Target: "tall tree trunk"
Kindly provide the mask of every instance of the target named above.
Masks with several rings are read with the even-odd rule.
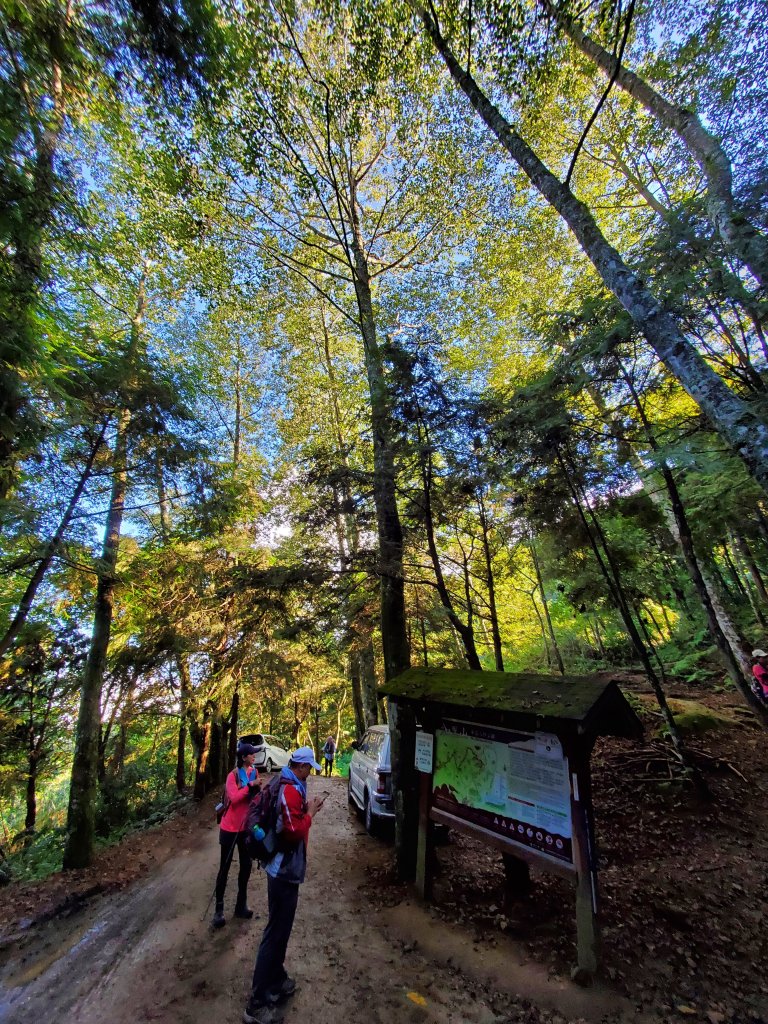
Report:
[[[198,800],[202,799],[209,790],[209,780],[212,737],[212,722],[214,711],[213,704],[209,700],[204,706],[202,724],[198,733],[198,741],[196,755],[195,776],[193,792],[194,798]]]
[[[390,403],[376,332],[367,259],[361,232],[354,184],[350,182],[352,221],[351,247],[354,259],[354,282],[370,397],[374,462],[373,487],[378,529],[381,608],[381,628],[385,678],[390,679],[407,669],[410,663],[406,626],[403,565],[403,537],[396,497],[396,472],[393,448]]]
[[[193,690],[189,667],[184,656],[176,651],[174,658],[179,677],[180,691],[180,707],[182,714],[182,723],[186,727],[185,734],[188,732],[191,741],[193,758],[195,766],[195,785],[197,781],[197,770],[201,761],[204,742],[204,731],[195,718],[192,705]],[[182,764],[182,787],[184,784],[184,773]],[[196,789],[194,793],[195,798],[199,798]],[[177,785],[179,779],[178,768],[177,764]]]
[[[236,762],[239,725],[239,705],[240,701],[238,684],[235,688],[233,695],[228,722],[229,734],[226,763],[225,766],[225,774]]]
[[[89,451],[87,459],[69,503],[53,536],[46,545],[43,555],[27,585],[16,613],[0,642],[0,658],[5,654],[25,623],[31,609],[36,593],[57,553],[92,472],[95,459],[101,447],[108,424],[105,422]]]
[[[538,556],[533,538],[529,537],[529,546],[531,553],[538,586],[544,609],[549,636],[557,663],[561,675],[565,675],[565,670],[564,665],[557,641],[552,622],[542,578]]]
[[[544,620],[539,609],[536,599],[536,590],[530,591],[531,602],[539,623],[548,668],[552,668],[552,655],[550,651],[550,644]]]
[[[64,869],[86,867],[92,862],[95,834],[95,814],[98,782],[100,703],[117,586],[116,569],[128,479],[128,430],[131,419],[131,410],[127,401],[119,412],[112,466],[112,485],[96,593],[92,639],[81,683],[81,695],[76,730],[67,819],[67,834],[63,862]],[[131,324],[131,337],[126,360],[127,371],[126,390],[130,390],[134,362],[139,345],[141,329],[146,303],[143,277],[139,286],[136,311]]]
[[[210,736],[209,753],[205,775],[206,791],[223,782],[226,776],[224,765],[227,751],[224,721],[219,709],[215,707],[210,722]]]
[[[97,794],[101,695],[112,621],[117,580],[115,573],[127,484],[127,430],[131,413],[125,408],[120,414],[113,463],[113,481],[96,595],[93,631],[88,657],[82,678],[80,704],[75,735],[75,747],[71,778],[67,822],[67,837],[63,865],[65,869],[86,867],[92,862],[95,833],[95,810]]]
[[[372,641],[368,638],[367,642],[360,649],[358,655],[359,659],[363,708],[366,728],[379,723],[380,720],[375,669],[375,659]]]
[[[177,741],[176,767],[175,776],[175,783],[177,791],[180,795],[184,793],[186,781],[186,741],[187,733],[186,716],[184,712],[180,713]]]
[[[353,708],[355,719],[356,739],[359,740],[367,728],[363,706],[361,679],[361,672],[358,652],[354,649],[349,656],[349,669],[353,703]]]
[[[452,76],[483,120],[545,200],[563,217],[608,289],[619,301],[658,356],[701,409],[717,432],[743,460],[754,479],[768,492],[768,425],[749,404],[736,395],[706,362],[682,333],[673,317],[633,271],[625,264],[617,250],[605,239],[588,207],[574,196],[570,189],[557,179],[481,90],[475,80],[461,65],[445,40],[432,16],[419,0],[409,0]]]
[[[768,286],[768,239],[748,219],[743,208],[735,203],[732,190],[732,170],[727,154],[718,139],[709,133],[693,111],[668,101],[645,80],[618,62],[617,57],[584,32],[575,19],[556,7],[552,0],[540,0],[542,7],[581,52],[593,61],[605,75],[636,100],[662,125],[680,138],[700,168],[707,183],[706,205],[709,219],[729,249],[748,267],[755,278],[764,287]]]
[[[502,642],[500,632],[496,599],[495,582],[490,545],[488,520],[484,502],[481,493],[478,498],[483,551],[487,577],[488,598],[493,646],[496,671],[504,672],[504,668]]]
[[[433,509],[432,504],[432,454],[429,438],[421,447],[426,449],[421,458],[422,496],[422,514],[428,550],[432,564],[436,582],[436,587],[441,603],[447,614],[448,618],[461,640],[468,667],[477,672],[482,668],[476,647],[474,632],[471,621],[471,603],[467,609],[467,622],[462,622],[455,609],[450,592],[445,581],[436,541]]]
[[[26,801],[26,808],[24,829],[28,832],[33,832],[36,826],[37,808],[37,794],[36,789],[39,766],[40,752],[33,741],[33,748],[29,750],[27,760]]]

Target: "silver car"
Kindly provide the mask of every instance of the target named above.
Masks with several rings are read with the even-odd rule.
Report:
[[[239,738],[243,741],[250,743],[257,748],[254,761],[255,767],[261,771],[271,772],[277,768],[282,768],[288,764],[290,757],[289,752],[285,749],[281,740],[273,736],[265,734],[249,734]]]
[[[391,780],[390,736],[388,725],[376,725],[369,728],[360,741],[352,744],[354,749],[349,768],[349,785],[348,792],[349,802],[363,812],[366,829],[370,834],[374,834],[378,826],[387,820],[394,821],[394,811]]]

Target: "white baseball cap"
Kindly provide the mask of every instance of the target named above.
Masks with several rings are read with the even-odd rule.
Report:
[[[295,763],[305,764],[309,764],[317,770],[321,770],[321,766],[315,760],[314,752],[312,748],[308,746],[303,746],[294,751],[290,756],[290,760]]]
[[[752,657],[755,658],[764,657],[768,657],[768,652],[761,649],[754,649],[752,652]]]

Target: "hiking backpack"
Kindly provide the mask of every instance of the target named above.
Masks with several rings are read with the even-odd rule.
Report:
[[[245,841],[246,849],[252,859],[257,861],[263,866],[270,862],[278,850],[277,836],[276,831],[280,793],[285,781],[278,775],[253,796],[249,806],[245,824],[246,837]]]

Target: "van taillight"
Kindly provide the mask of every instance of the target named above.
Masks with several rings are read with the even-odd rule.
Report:
[[[386,794],[389,790],[389,773],[383,773],[379,772],[377,776],[377,793]]]

